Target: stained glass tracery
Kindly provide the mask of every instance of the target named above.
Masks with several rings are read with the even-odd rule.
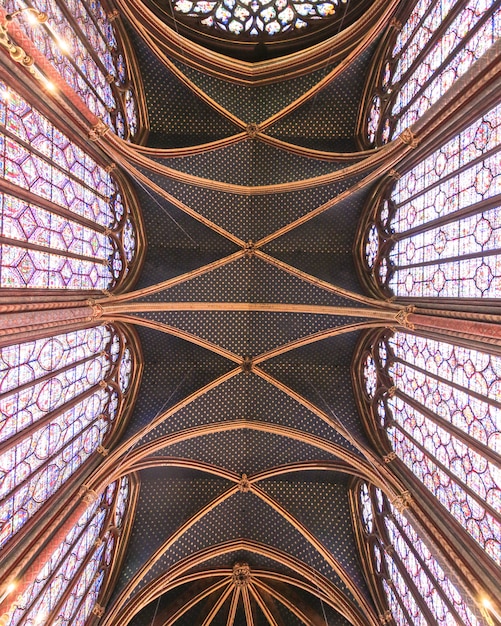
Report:
[[[414,167],[393,184],[385,199],[381,200],[366,235],[365,262],[376,282],[388,293],[403,297],[496,298],[501,297],[501,253],[500,240],[501,208],[499,204],[501,189],[501,104],[486,113]]]
[[[99,326],[11,346],[0,349],[0,547],[4,546],[45,503],[107,439],[127,393],[132,358],[123,335],[111,327]]]
[[[127,273],[135,252],[135,230],[116,183],[110,174],[12,89],[0,83],[0,176],[8,185],[0,195],[0,288],[37,288],[102,290],[112,288],[122,281]]]
[[[100,118],[121,137],[127,139],[133,137],[137,130],[137,110],[123,51],[110,20],[101,1],[73,0],[64,1],[58,0],[5,0],[5,11],[12,13],[19,9],[32,7],[46,14],[49,18],[42,24],[33,24],[28,13],[21,12],[16,18],[25,32],[34,43],[39,51],[49,60],[65,81],[79,96],[91,112]]]
[[[345,9],[346,0],[299,0],[291,2],[286,0],[172,0],[175,11],[182,15],[196,19],[203,26],[235,35],[247,35],[251,37],[256,37],[261,34],[272,36],[300,30],[319,22],[321,19],[331,17]]]
[[[492,0],[421,0],[416,2],[410,14],[394,37],[394,42],[389,51],[377,80],[376,92],[373,102],[377,97],[384,105],[377,109],[373,105],[367,116],[367,138],[370,144],[382,144],[397,136],[416,121],[494,44],[501,31],[501,7]]]
[[[501,358],[496,355],[406,333],[398,332],[391,336],[382,335],[364,360],[364,384],[374,420],[385,433],[391,448],[430,492],[496,563],[501,564],[501,485],[499,480],[501,463],[501,408],[499,392],[501,381]],[[380,346],[384,346],[386,361],[380,359]]]
[[[112,483],[98,499],[89,507],[49,559],[34,581],[10,611],[8,626],[30,626],[50,624],[60,626],[84,626],[97,603],[107,574],[111,568],[119,539],[119,535],[130,500],[130,486],[128,477],[118,482]]]
[[[381,491],[373,486],[362,483],[358,489],[358,494],[364,540],[369,548],[378,583],[383,590],[390,610],[397,626],[428,626],[427,611],[432,615],[434,622],[454,626],[476,626],[480,623],[456,587],[444,571],[436,557],[403,513],[399,512]]]

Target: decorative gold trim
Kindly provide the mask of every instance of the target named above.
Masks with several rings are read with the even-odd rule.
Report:
[[[391,500],[391,503],[396,509],[399,513],[402,513],[412,505],[414,504],[414,500],[410,492],[411,491],[403,491],[400,495]]]
[[[420,141],[409,127],[402,131],[402,132],[398,137],[405,145],[409,145],[412,148],[416,148],[419,144]]]
[[[91,489],[87,484],[82,484],[79,489],[78,494],[85,503],[90,504],[94,503],[98,498],[98,493],[93,489]]]
[[[110,129],[104,122],[102,119],[89,130],[88,135],[89,140],[94,142],[98,140],[106,134]]]
[[[92,614],[95,615],[100,618],[101,617],[104,615],[105,609],[104,607],[97,603],[96,603],[93,608],[92,610]]]
[[[396,453],[393,451],[383,457],[384,462],[385,464],[389,464],[393,461],[398,458]]]

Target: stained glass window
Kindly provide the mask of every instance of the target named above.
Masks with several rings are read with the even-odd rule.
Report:
[[[287,0],[218,0],[214,1],[200,0],[173,0],[174,9],[180,14],[193,18],[197,18],[201,25],[235,35],[248,35],[255,37],[261,34],[276,35],[302,29],[321,20],[346,11],[346,0],[314,0],[291,2]]]
[[[109,437],[112,427],[123,405],[129,384],[132,357],[123,334],[112,327],[100,326],[6,347],[0,349],[0,545],[4,546],[44,504]]]
[[[447,576],[436,557],[404,515],[397,510],[380,490],[363,482],[359,487],[358,495],[362,522],[362,535],[369,549],[378,585],[384,590],[388,605],[397,626],[426,626],[431,622],[427,620],[427,610],[433,617],[434,623],[453,625],[475,626],[480,623],[463,598],[457,588]]]
[[[0,178],[5,181],[0,197],[0,288],[39,288],[100,290],[113,288],[121,282],[127,273],[135,252],[135,230],[117,185],[111,175],[18,94],[0,82]]]
[[[501,297],[501,207],[498,200],[501,188],[501,105],[497,105],[402,176],[392,187],[387,198],[383,200],[372,224],[368,227],[365,257],[367,265],[378,283],[390,293],[401,297],[496,298]]]
[[[48,20],[41,24],[30,18],[30,12],[22,12],[16,17],[26,33],[36,46],[52,64],[66,82],[80,97],[92,113],[99,117],[122,138],[131,138],[137,130],[137,111],[123,52],[112,25],[101,2],[94,0],[90,3],[86,0],[33,0],[29,2],[22,0],[5,0],[5,10],[11,13],[19,9],[31,7],[47,14]]]
[[[119,539],[119,531],[122,525],[129,501],[129,480],[125,478],[118,483],[112,483],[94,504],[90,505],[77,523],[49,559],[32,584],[10,610],[8,626],[24,625],[29,626],[50,624],[60,626],[84,626],[92,611],[98,602],[100,593],[113,560]]]
[[[418,120],[494,43],[501,33],[501,9],[498,3],[491,0],[418,0],[399,32],[395,32],[394,41],[377,79],[376,97],[386,104],[380,110],[375,108],[374,101],[367,115],[367,136],[369,143],[385,143]]]
[[[501,444],[501,356],[407,333],[398,332],[393,335],[379,337],[364,362],[364,379],[366,394],[370,400],[373,419],[386,433],[391,448],[431,493],[496,563],[501,564],[501,485],[499,480]]]

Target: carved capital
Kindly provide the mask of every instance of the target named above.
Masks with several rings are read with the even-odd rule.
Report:
[[[107,173],[111,173],[112,171],[116,169],[117,166],[115,162],[111,163],[104,168]]]
[[[112,22],[117,19],[120,15],[119,11],[115,9],[116,10],[110,11],[112,12],[107,13],[107,17],[110,22]]]
[[[380,623],[384,625],[392,621],[393,618],[392,613],[389,609],[383,614],[378,616]]]
[[[387,389],[387,394],[389,398],[393,398],[395,395],[397,391],[397,387],[396,386],[392,386]]]
[[[407,308],[406,309],[402,309],[398,311],[395,315],[395,320],[399,325],[412,330],[414,329],[414,325],[409,320],[409,314],[413,312]]]
[[[250,580],[251,576],[250,566],[246,563],[236,563],[233,568],[233,581],[235,585],[240,586],[247,586]]]
[[[107,74],[105,78],[105,79],[108,84],[112,84],[114,82],[115,78],[112,74]]]
[[[92,613],[98,617],[102,617],[103,616],[105,611],[104,607],[96,603],[93,608],[92,611]]]
[[[108,382],[107,381],[103,379],[98,384],[99,387],[103,389],[107,388],[108,384]]]
[[[384,456],[383,459],[385,464],[389,464],[394,460],[397,458],[397,454],[394,452],[390,452],[390,453]]]
[[[247,125],[246,130],[246,131],[250,138],[255,138],[260,131],[260,128],[258,124],[257,124],[252,123]]]
[[[410,507],[414,500],[410,492],[408,490],[403,492],[392,500],[391,503],[396,509],[399,513],[403,513],[406,509]]]
[[[412,132],[410,128],[405,128],[402,132],[399,137],[404,144],[408,145],[412,148],[417,148],[419,141],[415,134]]]
[[[94,542],[94,546],[95,548],[99,548],[103,543],[103,541],[99,536]]]
[[[402,23],[394,18],[393,18],[390,23],[390,26],[395,29],[399,31],[402,29]]]
[[[88,136],[91,141],[96,141],[103,136],[109,131],[109,127],[101,120],[95,124],[89,131]]]
[[[389,170],[388,175],[395,180],[399,180],[401,178],[401,174],[395,169],[393,168]]]
[[[104,457],[108,456],[110,451],[101,445],[100,444],[97,448],[97,452],[103,456]]]
[[[79,490],[79,495],[86,504],[91,504],[97,500],[98,495],[96,491],[88,487],[87,485],[83,484]]]
[[[251,487],[250,482],[246,474],[242,474],[242,476],[238,486],[240,492],[245,493],[249,492]]]

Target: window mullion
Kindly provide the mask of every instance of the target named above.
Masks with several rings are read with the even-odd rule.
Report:
[[[428,221],[416,227],[400,232],[391,234],[391,241],[399,241],[420,233],[423,233],[441,226],[458,221],[463,218],[472,216],[492,209],[501,204],[501,194],[492,196],[472,205],[463,208],[443,215],[433,220]],[[436,185],[431,185],[427,190],[431,188]],[[401,204],[407,204],[410,200]],[[439,183],[444,182],[439,180]],[[460,171],[458,169],[455,173]]]
[[[401,108],[395,116],[397,120],[404,116],[410,107],[422,94],[429,86],[437,76],[441,73],[460,51],[477,32],[492,15],[491,11],[487,11],[461,40],[461,42],[449,53],[445,59],[422,84],[406,105]],[[425,48],[416,59],[413,63],[415,69],[419,66],[418,60],[423,59],[423,55],[425,51],[431,51],[431,48]],[[410,67],[405,75],[401,77],[400,83],[405,84],[409,76]]]
[[[486,458],[497,466],[501,466],[501,458],[490,448],[475,439],[453,424],[435,413],[402,391],[398,389],[395,393],[395,398],[396,396],[440,427],[449,432],[471,449],[475,450],[478,454]]]
[[[468,0],[459,0],[444,19],[438,26],[425,45],[407,69],[401,76],[398,83],[391,85],[393,90],[397,89],[399,84],[405,84],[409,78],[439,40],[450,25],[461,11],[466,7]],[[433,77],[440,69],[439,67],[432,76]],[[418,29],[416,29],[414,34],[418,34]],[[398,117],[403,110],[403,109],[399,112]]]
[[[501,523],[501,517],[497,511],[488,503],[482,499],[458,477],[453,473],[434,456],[421,444],[401,425],[397,422],[394,422],[394,427],[398,429],[402,434],[434,464],[443,472],[455,483],[460,486],[463,491],[473,499],[495,519]]]
[[[413,544],[404,530],[393,514],[392,516],[392,520],[406,544],[426,574],[427,578],[433,583],[434,587],[458,623],[462,624],[466,626],[463,620],[456,610],[434,575],[431,571],[426,563],[415,549]]]
[[[402,364],[405,368],[409,368],[437,381],[437,382],[445,384],[455,389],[490,405],[498,409],[501,409],[501,402],[472,390],[468,389],[453,381],[440,376],[439,375],[424,369],[417,365],[408,362],[397,356],[392,357],[393,362]]]

